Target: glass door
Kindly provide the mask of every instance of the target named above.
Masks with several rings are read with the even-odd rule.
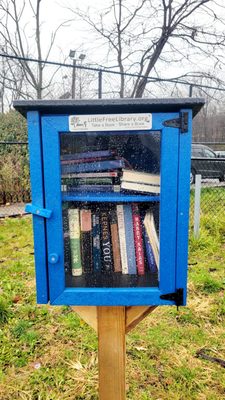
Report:
[[[174,292],[176,281],[176,243],[179,131],[175,128],[163,128],[164,114],[152,114],[153,128],[147,131],[133,131],[69,132],[68,115],[56,116],[42,116],[42,122],[45,198],[45,207],[52,211],[52,217],[46,221],[47,235],[49,287],[50,299],[53,304],[98,305],[132,305],[161,304],[160,295],[166,292]],[[167,114],[167,118],[176,118],[177,114]]]
[[[158,285],[160,267],[159,262],[159,235],[160,159],[161,135],[160,131],[138,132],[134,131],[114,132],[104,132],[60,133],[60,150],[62,209],[64,240],[64,260],[66,283],[66,287],[154,287]]]

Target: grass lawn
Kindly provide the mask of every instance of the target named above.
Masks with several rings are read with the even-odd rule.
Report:
[[[0,400],[93,400],[98,399],[97,390],[98,371],[97,366],[97,338],[93,330],[86,325],[69,307],[36,306],[35,293],[32,230],[30,216],[20,218],[6,219],[1,221],[0,314]],[[199,239],[190,238],[189,271],[189,287],[188,306],[180,308],[178,312],[175,307],[159,307],[127,336],[127,399],[138,400],[190,399],[203,400],[224,400],[225,386],[224,369],[217,363],[196,357],[196,353],[203,348],[208,356],[225,359],[225,338],[224,323],[225,305],[224,301],[225,229],[225,198],[217,216],[216,206],[202,216],[201,234]]]

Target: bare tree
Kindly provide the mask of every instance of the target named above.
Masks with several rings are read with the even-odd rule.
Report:
[[[199,55],[210,58],[211,62],[218,66],[224,65],[223,57],[218,50],[225,47],[224,21],[222,17],[225,7],[221,1],[217,3],[213,0],[131,0],[111,0],[110,6],[101,11],[94,12],[91,8],[85,10],[69,8],[76,15],[88,24],[92,31],[96,33],[98,38],[108,46],[108,62],[115,62],[121,74],[119,91],[120,97],[124,97],[126,87],[124,73],[131,70],[141,76],[136,78],[130,91],[130,97],[142,97],[151,74],[157,75],[163,67],[180,63],[192,65],[196,63]]]
[[[21,68],[21,73],[19,77],[20,95],[23,95],[21,76],[25,79],[34,92],[33,96],[39,99],[41,99],[45,90],[51,86],[54,76],[57,70],[47,79],[44,80],[44,70],[46,66],[45,61],[47,61],[52,50],[58,30],[66,23],[60,24],[55,31],[49,34],[49,45],[44,55],[43,52],[42,47],[43,40],[41,34],[41,0],[22,0],[19,2],[15,0],[0,0],[0,38],[5,44],[4,49],[5,53],[10,52],[11,55],[24,58],[23,60],[19,59],[14,62]],[[28,24],[24,16],[26,12],[31,12],[33,18],[30,20],[35,22],[34,31],[34,38],[32,45],[34,44],[35,49],[31,48],[30,41],[26,32]],[[31,55],[39,61],[35,66],[31,64],[25,59],[30,57]],[[11,68],[11,78],[13,81],[15,77],[12,71],[12,66]],[[8,66],[12,65],[12,61]],[[18,84],[18,76],[16,80]],[[46,44],[46,37],[45,39],[45,46]]]

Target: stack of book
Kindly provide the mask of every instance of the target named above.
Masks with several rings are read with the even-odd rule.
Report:
[[[67,213],[63,213],[64,239],[64,244],[65,252],[68,256],[68,247],[70,254],[70,260],[73,276],[81,276],[82,274],[105,273],[118,273],[134,275],[144,275],[147,271],[153,273],[158,273],[159,257],[159,246],[158,237],[153,215],[150,210],[145,211],[136,204],[124,204],[112,205],[108,208],[104,206],[91,206],[88,208],[68,208]]]
[[[82,193],[87,192],[99,193],[104,192],[126,192],[128,191],[147,194],[149,193],[158,194],[160,193],[160,175],[141,171],[134,170],[127,160],[122,157],[116,155],[116,152],[112,150],[99,150],[101,151],[96,151],[63,155],[61,157],[62,192]]]
[[[95,151],[83,153],[78,153],[61,156],[61,166],[62,188],[63,192],[103,192],[119,192],[120,188],[119,173],[126,165],[129,166],[128,162],[124,159],[116,156],[115,152],[111,150],[103,150],[101,151]]]
[[[160,177],[158,174],[154,174],[140,171],[132,170],[124,170],[122,171],[121,182],[121,189],[125,190],[129,190],[137,192],[146,193],[150,193],[159,194],[160,192]]]

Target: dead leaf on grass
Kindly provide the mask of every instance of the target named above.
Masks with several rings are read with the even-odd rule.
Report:
[[[147,348],[142,346],[134,346],[135,349],[139,351],[147,351]]]

